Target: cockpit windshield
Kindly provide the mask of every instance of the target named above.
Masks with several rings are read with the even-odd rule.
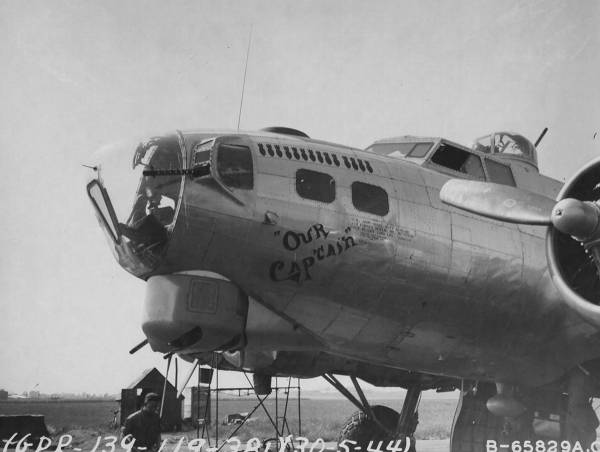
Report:
[[[109,232],[122,265],[134,273],[139,273],[138,268],[142,267],[145,272],[167,243],[168,233],[174,226],[183,180],[183,154],[176,135],[168,135],[141,142],[121,143],[102,148],[94,155],[97,161],[95,177],[88,185],[88,194],[95,207],[102,226]],[[137,264],[140,260],[144,261],[142,266]],[[121,261],[127,260],[127,266]]]
[[[152,215],[164,226],[169,226],[173,221],[182,181],[181,171],[183,167],[182,157],[178,141],[175,136],[152,138],[133,146],[122,143],[105,147],[98,152],[98,176],[110,199],[119,223],[134,228],[148,215]],[[132,150],[127,151],[126,147]]]
[[[399,142],[397,143],[376,143],[368,147],[365,151],[375,153],[379,155],[383,155],[391,157],[404,157],[423,158],[431,148],[433,143],[431,142]]]
[[[500,156],[515,157],[537,164],[537,159],[535,147],[528,139],[518,134],[503,132],[499,132],[477,139],[473,146],[473,150],[490,154],[496,154]]]
[[[504,133],[502,134],[497,134],[494,136],[496,153],[503,154],[509,154],[527,158],[531,158],[533,151],[533,147],[529,141],[520,135],[516,135]]]

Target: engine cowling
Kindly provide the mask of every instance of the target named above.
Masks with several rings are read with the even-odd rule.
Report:
[[[557,198],[558,202],[552,213],[552,224],[547,234],[546,248],[549,270],[554,283],[567,304],[578,312],[585,319],[600,328],[600,208],[598,204],[600,197],[600,159],[595,159],[585,166],[564,185]],[[560,224],[560,217],[568,208],[570,211],[568,216],[576,220],[566,228]],[[570,230],[570,235],[560,231]],[[571,202],[571,200],[583,201],[583,203]]]

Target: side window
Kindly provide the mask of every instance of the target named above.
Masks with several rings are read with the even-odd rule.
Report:
[[[193,158],[193,163],[192,161],[193,166],[197,166],[210,161],[210,156],[211,150],[214,144],[215,139],[209,139],[211,140],[206,140],[196,144],[192,150]]]
[[[224,184],[232,188],[245,189],[253,189],[253,166],[251,153],[249,148],[245,146],[222,144],[218,147],[217,160],[217,166],[218,174]]]
[[[408,157],[421,158],[425,157],[431,148],[432,147],[432,143],[428,142],[426,143],[417,143],[410,153],[409,152]]]
[[[352,195],[352,203],[357,210],[381,216],[387,215],[389,211],[389,205],[388,194],[383,188],[373,185],[360,182],[354,182],[351,187]]]
[[[505,165],[490,159],[485,158],[486,164],[490,178],[491,182],[512,186],[516,186],[516,184],[510,166]]]
[[[210,175],[210,166],[211,150],[215,142],[214,138],[197,143],[192,150],[193,159],[192,157],[192,172],[191,174],[194,179]]]
[[[435,153],[430,160],[436,164],[450,169],[459,172],[469,175],[476,179],[485,180],[485,175],[480,157],[464,150],[446,145],[442,145]]]
[[[296,188],[298,195],[302,197],[302,198],[314,200],[326,203],[331,203],[335,198],[335,181],[329,174],[303,169],[299,169],[296,173]]]

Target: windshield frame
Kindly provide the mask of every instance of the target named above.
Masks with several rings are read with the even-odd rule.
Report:
[[[86,188],[89,198],[92,203],[96,213],[104,224],[104,228],[109,234],[115,244],[121,243],[121,238],[122,236],[117,217],[107,192],[101,182],[97,179],[94,179],[87,184]],[[105,215],[103,211],[90,191],[96,186],[98,187],[110,219],[111,225]]]

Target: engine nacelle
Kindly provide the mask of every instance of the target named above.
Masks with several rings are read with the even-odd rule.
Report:
[[[153,350],[163,352],[184,350],[188,352],[211,352],[215,350],[226,350],[243,344],[244,331],[248,309],[248,300],[246,295],[230,281],[212,274],[202,275],[176,274],[151,277],[147,283],[144,316],[142,323],[142,328]]]
[[[600,328],[600,284],[599,280],[600,268],[600,226],[596,229],[590,237],[578,237],[579,240],[561,232],[555,227],[550,227],[547,238],[546,247],[549,269],[554,283],[565,301],[585,319]],[[600,197],[600,158],[592,160],[564,185],[558,196],[557,201],[569,198],[586,201],[598,211],[596,203]],[[600,218],[597,218],[598,224],[600,224]]]

